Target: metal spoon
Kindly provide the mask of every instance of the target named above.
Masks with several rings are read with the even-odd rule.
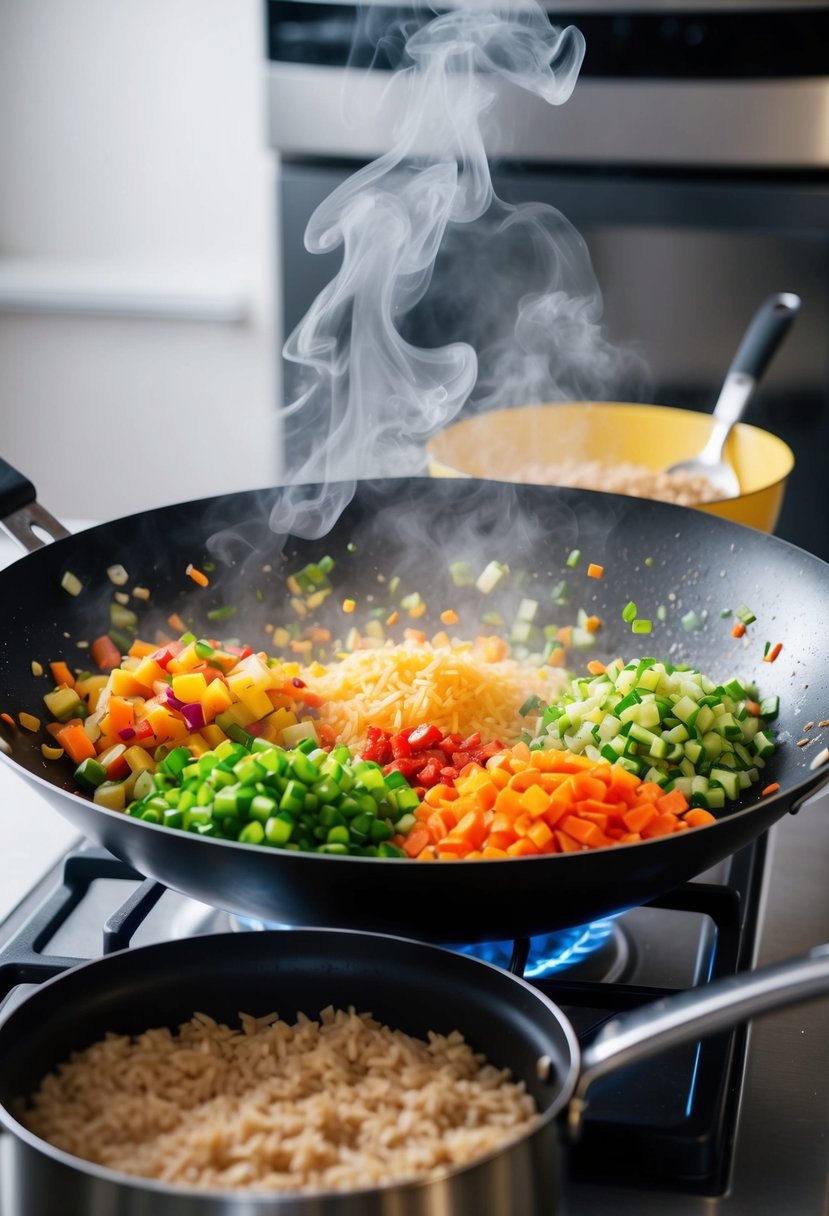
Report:
[[[749,326],[725,378],[718,401],[713,412],[714,424],[709,439],[697,456],[676,463],[667,468],[668,473],[682,472],[702,475],[715,487],[722,498],[737,497],[740,492],[740,484],[732,467],[722,459],[723,448],[733,426],[742,416],[764,371],[800,309],[801,299],[793,293],[778,293],[769,297],[756,313]]]

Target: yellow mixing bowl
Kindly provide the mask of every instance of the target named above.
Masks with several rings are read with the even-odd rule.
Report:
[[[693,411],[655,405],[623,403],[566,402],[498,410],[460,420],[434,437],[426,446],[431,476],[470,476],[505,481],[539,481],[539,471],[569,459],[639,464],[657,471],[701,451],[712,429],[712,416]],[[766,532],[773,532],[782,506],[786,482],[795,462],[791,449],[776,436],[753,426],[738,422],[729,437],[724,454],[736,472],[741,488],[740,497],[703,504],[698,508]]]

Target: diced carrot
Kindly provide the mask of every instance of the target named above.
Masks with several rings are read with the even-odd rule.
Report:
[[[202,588],[209,586],[209,578],[191,563],[186,566],[186,574]]]
[[[535,784],[528,787],[521,795],[520,802],[524,811],[534,818],[541,816],[550,809],[551,795],[542,788],[540,784]]]
[[[518,838],[514,831],[511,830],[507,831],[490,831],[487,840],[489,846],[500,849],[505,850]]]
[[[117,647],[110,637],[105,634],[97,638],[91,643],[90,650],[91,657],[101,671],[106,671],[119,667],[121,660],[121,656]]]
[[[644,803],[630,809],[623,817],[623,821],[629,832],[640,833],[646,826],[657,818],[659,813],[653,803]]]
[[[744,623],[740,621],[738,621],[731,630],[731,635],[735,638],[742,638],[746,631],[746,627]]]
[[[595,614],[591,614],[586,618],[584,626],[587,631],[591,633],[595,633],[601,628],[602,624],[601,618]],[[601,671],[592,674],[602,674],[606,668],[601,664]],[[588,664],[588,670],[590,670],[590,664]],[[594,663],[598,661],[593,660]]]
[[[135,729],[135,712],[133,702],[121,696],[110,696],[107,709],[108,731],[117,736],[121,730]]]
[[[602,847],[608,843],[608,839],[600,828],[594,824],[575,815],[571,815],[562,821],[562,830],[575,839],[590,847]]]
[[[559,850],[561,853],[582,852],[585,846],[563,830],[555,829],[555,835]]]
[[[587,569],[587,576],[596,579],[602,579],[604,572],[604,568],[602,565],[595,563],[589,563]]]
[[[317,732],[321,742],[326,745],[332,746],[336,744],[338,736],[336,728],[329,723],[321,722],[317,722]]]
[[[506,849],[508,855],[512,857],[538,855],[539,851],[537,847],[529,837],[524,837],[517,840]]]
[[[417,857],[422,850],[432,843],[429,831],[416,825],[409,833],[405,840],[403,848],[407,855],[412,858]]]
[[[541,820],[534,823],[526,835],[538,848],[542,852],[547,850],[548,845],[554,840],[553,831]]]
[[[187,632],[187,628],[183,620],[177,613],[173,613],[167,618],[167,622],[173,630],[181,634],[186,633]]]
[[[675,815],[679,815],[688,809],[688,802],[683,793],[679,790],[674,790],[663,794],[657,799],[656,804],[660,811],[664,813],[671,813]]]
[[[16,723],[14,719],[11,715],[6,712],[2,712],[0,715],[0,719],[7,725],[13,728],[16,728]]]
[[[50,670],[54,681],[56,685],[64,684],[72,689],[75,685],[75,678],[65,661],[57,661],[55,662],[50,662]]]
[[[603,675],[606,670],[605,666],[598,660],[591,660],[587,665],[588,672],[593,675]]]
[[[485,832],[485,826],[482,813],[472,810],[463,816],[451,831],[450,837],[465,840],[474,848],[479,848],[484,838]]]
[[[778,642],[772,646],[764,657],[764,661],[769,663],[774,662],[779,655],[782,649],[782,643]]]
[[[499,848],[492,845],[488,845],[480,852],[483,859],[500,859],[508,857],[509,855],[505,849]]]
[[[476,641],[476,649],[485,662],[498,662],[506,658],[509,648],[507,642],[502,638],[496,635],[481,638]]]
[[[780,788],[780,784],[777,782],[773,782],[766,786],[761,792],[761,796],[768,796],[777,792]]]
[[[85,759],[95,756],[96,750],[95,745],[87,734],[80,720],[74,719],[59,728],[55,733],[55,737],[70,759],[77,765]]]
[[[670,834],[676,830],[678,821],[676,816],[668,811],[657,815],[641,832],[643,839],[648,839],[654,837]]]
[[[156,644],[144,641],[136,638],[132,643],[127,653],[132,657],[143,658],[156,653],[158,649]]]
[[[716,817],[707,810],[703,808],[691,808],[683,817],[683,821],[690,827],[695,827],[704,826],[716,822]]]

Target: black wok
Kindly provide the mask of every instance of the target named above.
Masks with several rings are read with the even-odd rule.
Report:
[[[565,1137],[557,1116],[567,1110],[570,1134],[576,1137],[593,1083],[660,1050],[720,1030],[765,1011],[825,995],[829,990],[829,947],[822,946],[799,958],[702,986],[624,1014],[609,1023],[582,1053],[567,1017],[545,995],[506,971],[434,946],[385,936],[328,929],[206,936],[124,951],[76,968],[40,987],[0,1025],[0,1123],[11,1135],[9,1193],[13,1198],[10,1216],[83,1216],[96,1211],[115,1216],[264,1216],[423,1216],[440,1211],[448,1216],[502,1216],[507,1213],[538,1216],[559,1211],[557,1191]],[[372,1012],[380,1022],[421,1038],[458,1029],[475,1050],[525,1083],[542,1116],[536,1127],[519,1139],[465,1167],[445,1168],[434,1177],[404,1183],[392,1178],[378,1189],[299,1196],[208,1192],[135,1178],[80,1160],[45,1143],[20,1124],[16,1101],[36,1091],[43,1076],[68,1056],[111,1033],[136,1034],[154,1026],[176,1027],[198,1010],[234,1025],[240,1010],[260,1016],[274,1010],[291,1022],[299,1010],[313,1018],[328,1005]]]
[[[233,633],[255,645],[267,645],[266,623],[278,625],[291,615],[284,575],[327,553],[335,559],[336,591],[325,604],[342,631],[342,597],[383,605],[387,577],[397,575],[429,603],[430,615],[415,623],[427,632],[440,627],[438,613],[449,606],[480,631],[481,593],[451,584],[448,563],[465,557],[479,567],[495,558],[526,574],[521,592],[549,602],[550,588],[567,574],[571,604],[558,610],[563,625],[582,607],[604,619],[598,658],[651,656],[690,663],[719,681],[734,676],[759,683],[761,695],[780,695],[779,747],[764,775],[781,788],[765,798],[755,790],[710,827],[643,843],[575,854],[499,861],[425,865],[403,861],[302,854],[201,838],[102,810],[72,791],[71,769],[42,759],[37,740],[25,731],[7,733],[13,765],[83,833],[147,875],[210,904],[284,924],[382,930],[437,941],[505,939],[578,924],[636,906],[699,874],[765,831],[826,781],[829,765],[812,772],[809,761],[824,747],[818,723],[829,717],[829,565],[775,538],[687,508],[586,491],[465,480],[403,479],[360,483],[353,500],[322,540],[297,540],[272,533],[267,520],[286,500],[283,488],[242,493],[147,511],[47,544],[0,573],[0,709],[39,713],[46,684],[32,675],[31,660],[85,662],[75,644],[105,630],[112,591],[105,568],[122,562],[133,584],[148,586],[161,621],[174,609],[197,634]],[[7,527],[29,543],[32,488],[10,472],[0,509]],[[720,611],[746,604],[757,614],[744,642],[736,641]],[[633,637],[620,612],[630,598],[655,624],[650,637]],[[184,573],[188,562],[216,564],[209,589],[197,589]],[[208,610],[228,603],[239,607],[231,621],[218,627],[206,618]],[[514,611],[516,594],[495,590],[484,607]],[[69,569],[85,587],[75,598],[59,585]],[[784,643],[776,663],[762,662],[764,641]],[[579,569],[567,570],[564,561],[574,547],[585,555]],[[586,578],[587,560],[606,567],[602,580]],[[693,609],[702,624],[689,632],[682,620]],[[811,720],[810,745],[795,746]],[[306,488],[306,515],[319,514]]]

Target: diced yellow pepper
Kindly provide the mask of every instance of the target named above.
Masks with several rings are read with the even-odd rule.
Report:
[[[153,730],[155,744],[161,743],[171,739],[179,740],[189,732],[185,723],[171,712],[166,706],[156,705],[146,712],[145,718]]]
[[[156,682],[167,682],[167,674],[165,670],[158,662],[146,656],[133,671],[134,678],[143,684],[148,690],[152,690]]]
[[[182,745],[187,747],[196,759],[211,749],[209,745],[199,732],[187,735],[180,741]]]
[[[252,716],[251,720],[264,718],[272,711],[273,707],[271,701],[263,690],[251,687],[238,693],[239,699]]]
[[[109,685],[111,693],[115,695],[128,697],[143,696],[147,691],[146,686],[136,679],[134,673],[121,668],[115,668],[110,672]]]
[[[222,680],[217,678],[207,685],[201,699],[202,707],[207,719],[211,720],[224,711],[233,703],[232,694],[227,686]]]
[[[224,732],[217,724],[213,723],[202,728],[200,733],[210,749],[213,749],[229,737]]]
[[[203,661],[196,651],[194,643],[190,643],[181,650],[181,652],[169,661],[167,668],[168,673],[172,675],[192,670]]]
[[[200,702],[207,689],[207,683],[204,674],[200,672],[192,672],[173,675],[172,680],[172,690],[175,697],[184,703]]]

